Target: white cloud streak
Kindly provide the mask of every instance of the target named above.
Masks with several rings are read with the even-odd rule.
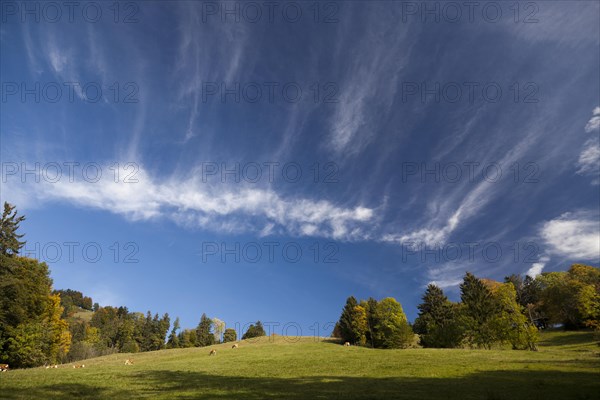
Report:
[[[589,133],[598,130],[600,130],[600,107],[596,107],[593,111],[593,115],[592,117],[587,123],[585,127],[585,131]]]
[[[463,223],[472,217],[479,215],[480,211],[502,191],[506,186],[500,182],[484,179],[460,198],[456,196],[462,195],[463,190],[455,190],[452,195],[445,195],[445,200],[440,207],[447,215],[442,224],[438,222],[441,218],[437,215],[426,223],[426,227],[417,229],[401,234],[388,234],[383,236],[382,240],[388,242],[396,242],[402,244],[413,243],[422,244],[429,247],[433,247],[447,242],[450,235]],[[525,138],[505,154],[499,161],[497,165],[509,166],[518,160],[532,145],[536,134],[534,133]]]
[[[192,3],[182,3],[178,10],[181,17],[179,50],[174,72],[174,78],[180,86],[177,100],[183,105],[190,108],[187,127],[181,143],[185,143],[200,134],[196,126],[199,118],[203,117],[199,109],[203,82],[224,82],[230,86],[237,79],[242,66],[249,68],[249,64],[245,58],[247,47],[248,33],[243,24],[235,25],[219,24],[199,33],[198,27],[203,26],[201,8],[196,6]],[[215,40],[208,40],[206,36],[209,36]]]
[[[412,45],[408,40],[408,28],[402,24],[397,25],[390,33],[382,21],[390,17],[386,10],[366,16],[362,14],[362,18],[369,18],[368,29],[359,42],[342,35],[335,50],[341,60],[343,53],[350,51],[362,55],[358,57],[351,57],[349,64],[344,66],[344,73],[340,81],[341,95],[337,106],[330,120],[331,133],[329,139],[329,148],[338,156],[347,156],[359,154],[363,148],[368,145],[376,134],[380,119],[388,114],[392,105],[400,75],[410,56]],[[339,25],[341,31],[357,29],[351,22]]]
[[[580,154],[577,164],[578,167],[577,174],[593,177],[592,185],[600,185],[600,136],[597,136],[586,141],[584,148]],[[587,123],[584,130],[588,133],[600,133],[600,107],[596,107],[593,111],[593,116]]]
[[[590,175],[594,176],[592,184],[596,185],[600,184],[600,141],[597,139],[591,139],[586,142],[577,162],[578,169],[577,173],[581,175]]]
[[[104,174],[98,182],[81,179],[70,182],[66,178],[53,183],[47,181],[19,183],[9,179],[5,186],[11,198],[34,198],[38,201],[62,201],[81,206],[99,209],[122,215],[132,220],[146,220],[162,217],[167,217],[183,225],[228,233],[254,232],[263,236],[271,234],[283,234],[295,236],[314,236],[332,238],[338,240],[363,240],[369,236],[369,223],[374,220],[374,209],[359,206],[349,208],[338,206],[326,200],[314,200],[303,198],[283,198],[271,189],[229,184],[212,185],[201,181],[199,173],[191,174],[189,178],[171,178],[158,183],[145,169],[141,168],[135,176],[138,182],[126,183],[122,181],[115,183],[113,174]],[[127,176],[132,171],[121,168],[120,176]]]

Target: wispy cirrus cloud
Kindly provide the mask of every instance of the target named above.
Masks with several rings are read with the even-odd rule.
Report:
[[[460,284],[465,274],[465,266],[463,262],[455,262],[451,261],[432,266],[427,269],[426,278],[428,280],[427,284],[433,284],[443,289],[451,289],[455,290]]]
[[[600,106],[594,109],[592,118],[588,121],[585,127],[585,131],[589,133],[595,131],[600,130]]]
[[[441,203],[435,207],[437,213],[424,222],[423,226],[399,234],[395,233],[383,235],[382,240],[388,242],[405,243],[412,242],[431,247],[447,242],[450,235],[462,224],[474,217],[478,217],[484,208],[510,185],[514,184],[510,179],[503,182],[495,182],[491,180],[483,179],[480,183],[476,183],[470,190],[468,185],[473,185],[466,180],[462,186],[455,186],[451,193],[444,193],[434,200]],[[499,160],[498,165],[510,166],[521,158],[535,143],[540,134],[538,130],[533,130],[516,144],[513,148],[507,150]]]
[[[197,124],[198,120],[202,115],[201,110],[202,82],[224,82],[230,87],[238,76],[242,65],[250,69],[249,61],[245,58],[248,47],[247,41],[249,33],[243,24],[217,24],[208,26],[202,22],[202,9],[191,3],[182,3],[177,8],[178,12],[181,17],[181,22],[178,28],[180,38],[177,57],[173,77],[179,87],[177,101],[189,108],[189,115],[187,121],[187,128],[180,143],[185,143],[200,134]],[[216,39],[207,41],[207,37]]]
[[[587,176],[591,176],[593,185],[600,185],[600,134],[600,111],[600,107],[596,107],[593,111],[593,115],[584,128],[587,133],[594,133],[598,135],[586,141],[584,145],[584,148],[580,154],[577,164],[578,167],[577,174]]]
[[[349,40],[347,36],[342,34],[335,50],[341,60],[343,54],[349,51],[360,53],[362,57],[351,57],[347,65],[339,66],[342,73],[339,83],[341,96],[335,110],[330,119],[331,132],[328,145],[335,155],[344,157],[359,154],[372,140],[380,126],[381,121],[385,119],[391,108],[398,85],[399,78],[403,69],[408,63],[413,44],[408,35],[409,29],[403,24],[395,24],[393,28],[381,22],[391,18],[387,8],[383,7],[367,15],[361,14],[366,29],[357,44],[355,39]],[[349,19],[340,25],[340,33],[356,29],[356,25]],[[359,13],[365,11],[359,7]]]
[[[537,20],[537,23],[531,23],[521,24],[517,27],[507,24],[509,31],[521,37],[534,42],[553,42],[561,46],[576,47],[581,46],[581,42],[593,42],[596,46],[600,44],[598,34],[592,34],[598,32],[598,20],[599,4],[595,2],[566,3],[560,2],[554,3],[546,3],[530,15],[536,14],[532,19]],[[547,22],[552,20],[552,24]]]
[[[594,176],[592,184],[596,185],[600,184],[600,140],[596,138],[597,139],[591,139],[586,142],[577,162],[578,167],[577,173],[581,175],[590,175]]]
[[[329,201],[295,197],[284,198],[271,189],[236,185],[210,185],[201,181],[199,173],[193,173],[188,177],[173,177],[159,182],[141,167],[135,175],[136,182],[115,182],[112,175],[104,174],[98,182],[80,179],[69,182],[68,178],[55,182],[44,181],[24,183],[9,179],[4,186],[13,198],[46,201],[58,201],[107,211],[124,216],[132,220],[144,220],[166,217],[182,225],[226,233],[254,233],[263,236],[271,234],[324,237],[340,240],[363,240],[369,237],[370,225],[375,219],[374,209],[360,205],[349,207],[339,206]],[[131,171],[122,168],[120,176],[127,176]]]
[[[62,73],[69,61],[67,56],[60,50],[56,46],[52,46],[48,53],[48,57],[51,66],[55,73]]]

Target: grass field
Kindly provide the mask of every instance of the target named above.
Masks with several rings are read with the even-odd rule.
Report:
[[[544,332],[539,352],[503,350],[454,350],[432,349],[378,350],[355,347],[346,347],[318,338],[265,337],[251,341],[241,341],[239,349],[232,349],[228,343],[207,348],[180,349],[134,354],[120,354],[85,360],[85,369],[73,369],[71,363],[55,369],[15,370],[0,374],[0,398],[5,399],[220,399],[331,399],[477,399],[541,399],[600,399],[600,347],[594,343],[591,332]],[[134,359],[134,366],[123,365],[126,358]],[[217,349],[217,356],[207,355],[212,348]]]
[[[73,314],[73,318],[81,319],[82,320],[88,322],[90,322],[94,314],[92,311],[80,309],[80,310],[76,312]]]

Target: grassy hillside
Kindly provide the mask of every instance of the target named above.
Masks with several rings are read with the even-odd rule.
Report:
[[[85,369],[73,369],[71,364],[54,369],[15,370],[0,374],[0,399],[48,399],[52,398],[119,399],[143,398],[154,399],[261,399],[265,398],[294,399],[427,399],[596,399],[600,390],[600,348],[593,341],[592,334],[584,332],[548,332],[543,334],[539,352],[500,350],[448,350],[434,349],[378,350],[343,346],[315,338],[269,337],[240,342],[239,350],[225,344],[202,348],[168,350],[136,354],[118,354],[84,361]],[[126,358],[134,359],[134,366],[123,365]],[[217,356],[208,356],[209,349],[217,349]]]
[[[72,317],[72,318],[79,319],[83,320],[87,322],[90,322],[95,312],[87,310],[81,309],[80,310],[74,313]]]

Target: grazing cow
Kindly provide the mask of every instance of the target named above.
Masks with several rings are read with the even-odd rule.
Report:
[[[217,354],[217,351],[214,349],[210,351],[209,356],[212,356]]]
[[[9,369],[9,365],[7,364],[0,364],[0,371],[3,372],[7,371]]]
[[[349,342],[345,342],[344,345],[345,346],[350,346],[350,343]]]
[[[237,343],[232,345],[232,349],[237,349],[239,347]]]
[[[52,369],[57,369],[58,367],[58,365],[54,364],[56,365],[49,365],[51,366],[46,365],[45,368],[47,369],[54,368]]]
[[[83,364],[77,364],[73,365],[73,368],[85,368],[85,365]]]
[[[125,361],[125,365],[133,365],[134,363],[132,359],[126,359]]]

